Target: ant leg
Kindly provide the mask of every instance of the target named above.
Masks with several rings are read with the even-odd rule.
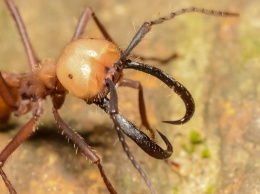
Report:
[[[141,176],[145,182],[149,189],[151,194],[155,194],[155,191],[149,179],[146,174],[142,169],[139,164],[135,159],[130,150],[130,149],[125,140],[125,138],[122,132],[120,131],[122,130],[119,124],[118,124],[116,119],[112,117],[112,119],[115,125],[115,128],[118,135],[118,137],[121,143],[123,148],[129,159],[133,165],[137,170],[138,172]],[[102,99],[103,102],[95,103],[105,111],[105,112],[109,113],[110,109],[110,103],[108,99],[106,98]]]
[[[195,110],[195,103],[191,95],[187,89],[180,83],[161,70],[153,66],[150,66],[146,64],[136,62],[129,60],[127,60],[125,64],[125,68],[131,69],[135,69],[149,74],[157,78],[163,82],[169,87],[177,94],[180,96],[184,103],[186,108],[186,112],[184,116],[184,117],[179,120],[173,121],[163,121],[163,122],[171,124],[183,124],[190,120],[190,119],[193,115]]]
[[[17,106],[16,101],[12,94],[11,95],[10,89],[6,83],[3,77],[1,71],[0,74],[0,97],[2,97],[2,98],[7,105],[13,109],[17,109]]]
[[[65,100],[66,93],[61,93],[63,94],[55,94],[51,95],[53,105],[57,110],[60,109],[63,104]]]
[[[73,36],[72,40],[75,40],[79,38],[83,33],[86,25],[90,18],[92,14],[92,10],[88,7],[86,7],[80,17],[75,31]]]
[[[33,49],[30,41],[24,24],[18,9],[17,8],[13,0],[5,0],[6,5],[7,3],[8,8],[12,15],[12,16],[14,19],[20,35],[24,46],[26,51],[27,55],[30,65],[32,71],[33,71],[38,68],[38,61],[35,53]]]
[[[163,65],[179,57],[178,54],[174,53],[171,54],[171,55],[166,58],[150,57],[142,56],[134,54],[131,54],[131,59],[135,58],[135,59],[143,61],[152,61],[157,62],[161,65]]]
[[[135,168],[137,169],[139,173],[142,177],[147,185],[150,191],[150,193],[154,194],[155,192],[148,178],[135,159],[129,150],[129,148],[125,141],[122,131],[127,135],[142,149],[151,156],[158,159],[165,159],[170,157],[173,151],[172,147],[170,143],[166,137],[158,131],[159,134],[166,144],[167,146],[167,150],[164,150],[159,146],[151,140],[144,133],[140,131],[131,123],[119,114],[118,113],[118,100],[116,91],[114,83],[111,79],[106,79],[106,83],[109,85],[110,91],[111,100],[109,102],[107,98],[103,98],[101,103],[95,103],[106,112],[109,113],[112,119],[119,137],[121,143],[125,152]]]
[[[90,7],[86,7],[79,19],[76,29],[73,36],[72,40],[75,40],[79,38],[83,33],[87,23],[91,16],[94,20],[94,21],[98,27],[102,34],[106,39],[107,40],[115,44],[115,42],[111,37],[103,25],[97,17],[94,12]],[[145,60],[150,60],[157,61],[163,64],[166,63],[171,60],[177,58],[177,54],[173,53],[168,58],[164,59],[160,59],[156,57],[143,57],[138,55],[138,56],[133,54],[131,57],[140,58],[138,59]]]
[[[27,139],[34,130],[36,124],[38,119],[36,116],[34,116],[25,124],[15,136],[7,145],[2,151],[0,154],[0,174],[5,183],[5,184],[8,189],[10,194],[16,194],[16,192],[14,188],[10,182],[2,169],[4,165],[5,162],[12,153]]]
[[[165,159],[170,157],[173,151],[172,147],[170,143],[166,137],[158,131],[157,131],[161,137],[164,141],[167,147],[167,150],[163,150],[160,146],[153,142],[147,135],[140,131],[129,121],[119,114],[117,112],[117,102],[115,87],[114,89],[110,89],[113,94],[111,97],[111,103],[107,97],[100,99],[100,102],[96,102],[94,103],[106,112],[106,113],[110,114],[111,117],[113,121],[121,143],[123,148],[127,155],[129,159],[142,177],[149,189],[151,193],[154,193],[154,190],[148,178],[145,173],[141,168],[140,166],[134,158],[128,146],[125,141],[124,137],[122,133],[123,132],[129,137],[144,151],[150,156],[155,158],[158,159]]]
[[[115,125],[115,128],[118,135],[118,137],[120,141],[125,152],[135,168],[137,169],[139,173],[142,177],[149,189],[151,194],[155,194],[156,193],[149,179],[138,163],[135,159],[133,155],[130,151],[130,149],[125,140],[125,138],[119,127]]]
[[[89,19],[91,16],[98,27],[102,34],[106,39],[107,40],[114,43],[113,39],[111,37],[108,33],[105,28],[101,23],[99,19],[97,17],[94,12],[90,7],[86,7],[81,16],[79,20],[74,34],[72,40],[76,40],[77,39],[82,35],[86,25],[89,20]]]
[[[17,193],[14,188],[10,181],[9,182],[8,178],[5,173],[2,169],[1,167],[0,169],[0,174],[2,178],[3,179],[5,184],[8,189],[10,194],[17,194]]]
[[[145,104],[143,93],[143,89],[141,83],[137,81],[132,80],[124,78],[120,83],[119,86],[123,86],[130,87],[136,89],[138,89],[138,98],[139,108],[142,124],[146,129],[150,132],[151,136],[152,139],[155,140],[155,134],[153,130],[150,126],[147,118]]]
[[[236,13],[223,12],[219,11],[209,10],[192,7],[193,8],[188,8],[179,10],[175,12],[173,12],[168,15],[164,17],[161,17],[155,20],[148,22],[144,22],[144,23],[140,28],[133,38],[126,50],[123,53],[120,60],[123,61],[125,61],[127,57],[131,52],[139,43],[144,37],[151,29],[152,26],[155,25],[160,24],[168,20],[170,20],[179,15],[180,15],[191,12],[196,12],[208,15],[219,16],[236,16],[240,15]]]
[[[100,159],[96,154],[91,148],[90,146],[86,144],[82,137],[80,136],[75,132],[62,120],[55,107],[53,107],[53,114],[56,122],[62,134],[66,134],[64,135],[71,140],[73,141],[71,142],[75,143],[81,151],[89,160],[97,165],[99,169],[100,173],[107,188],[111,194],[117,194],[117,193],[108,179],[100,162]]]
[[[106,39],[107,40],[115,44],[115,43],[105,28],[101,23],[99,19],[97,17],[93,11],[92,12],[92,16],[96,24],[103,35]]]
[[[112,100],[112,97],[110,101],[108,98],[103,98],[99,100],[101,101],[99,102],[95,102],[95,104],[105,111],[108,114],[110,114],[113,121],[116,126],[119,126],[120,130],[123,132],[130,138],[144,151],[150,156],[157,159],[165,159],[170,157],[173,151],[172,148],[171,144],[167,138],[161,133],[157,130],[157,131],[163,140],[167,147],[167,148],[168,149],[164,150],[147,136],[146,134],[141,131],[137,129],[137,127],[121,115],[117,113],[111,113],[113,108],[111,110],[111,103],[115,108],[115,103],[116,99]]]

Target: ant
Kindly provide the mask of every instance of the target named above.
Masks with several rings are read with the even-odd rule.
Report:
[[[44,110],[44,104],[47,96],[51,97],[53,107],[52,110],[54,118],[58,126],[59,131],[76,145],[77,149],[88,159],[97,166],[108,190],[112,194],[117,193],[108,178],[101,164],[100,159],[87,143],[63,121],[58,112],[64,102],[66,94],[70,93],[83,100],[88,104],[95,104],[106,112],[110,117],[114,123],[114,127],[125,152],[132,163],[144,180],[152,194],[156,193],[147,176],[135,159],[129,149],[124,137],[123,133],[129,137],[144,151],[153,158],[160,159],[167,159],[172,155],[173,151],[172,146],[167,137],[157,130],[167,147],[165,151],[155,141],[155,135],[153,130],[150,126],[146,114],[142,86],[140,82],[134,81],[123,77],[123,69],[133,69],[147,73],[159,79],[181,97],[186,107],[186,113],[181,119],[173,121],[162,121],[166,123],[179,125],[188,122],[193,115],[195,110],[195,103],[189,91],[180,83],[166,73],[155,67],[145,64],[133,61],[128,58],[132,51],[140,42],[151,29],[153,25],[158,25],[179,15],[190,12],[197,12],[210,15],[221,16],[236,16],[239,14],[194,8],[182,9],[176,12],[172,12],[167,16],[148,22],[144,22],[133,38],[125,51],[120,50],[90,7],[86,7],[79,20],[71,42],[65,48],[60,56],[57,60],[49,59],[42,61],[38,60],[33,49],[25,28],[23,21],[13,0],[4,0],[15,21],[23,43],[29,62],[31,71],[27,73],[19,74],[0,71],[0,104],[2,108],[0,111],[0,121],[7,121],[11,113],[18,117],[30,112],[32,113],[32,117],[19,131],[0,153],[0,174],[10,194],[15,194],[17,193],[2,168],[9,157],[32,133],[36,127],[38,121]],[[120,115],[118,109],[118,98],[116,90],[117,86],[124,86],[138,89],[139,93],[139,108],[142,125],[150,131],[152,137],[150,138],[127,119]],[[85,38],[81,38],[86,25],[90,18],[92,18],[100,30],[105,39]],[[110,92],[110,98],[107,97]]]

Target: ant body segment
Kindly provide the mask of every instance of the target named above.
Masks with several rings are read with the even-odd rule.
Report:
[[[161,132],[157,131],[167,146],[166,150],[162,149],[154,140],[155,135],[149,124],[146,116],[142,86],[139,82],[123,78],[123,69],[135,69],[151,75],[157,78],[178,94],[185,104],[186,112],[182,119],[174,121],[162,121],[171,124],[183,124],[190,120],[195,110],[195,103],[189,91],[181,84],[167,74],[155,67],[129,60],[128,57],[133,50],[154,25],[160,24],[177,16],[189,12],[197,12],[205,14],[220,16],[238,16],[234,13],[223,12],[193,8],[183,9],[156,20],[144,23],[134,37],[125,51],[121,51],[90,8],[86,7],[80,18],[71,42],[64,49],[58,60],[48,59],[41,62],[36,56],[31,44],[21,17],[17,8],[12,0],[5,0],[5,1],[16,23],[27,54],[31,70],[31,72],[20,74],[5,72],[0,72],[0,107],[0,122],[7,121],[11,113],[17,116],[21,116],[29,112],[32,112],[32,117],[19,131],[15,136],[0,153],[0,173],[10,194],[16,194],[15,189],[2,169],[7,159],[30,135],[34,130],[40,117],[44,110],[44,103],[47,96],[51,96],[53,107],[52,109],[54,118],[61,133],[73,142],[84,156],[97,166],[109,192],[113,194],[117,193],[110,182],[102,166],[99,158],[89,145],[63,121],[57,110],[64,104],[65,97],[68,92],[83,100],[88,104],[95,104],[102,109],[109,115],[113,122],[120,141],[129,159],[140,174],[149,188],[150,193],[154,194],[155,192],[148,178],[137,162],[134,158],[127,145],[124,138],[123,133],[129,137],[142,149],[150,156],[159,159],[166,159],[170,157],[173,151],[171,144],[169,141]],[[118,99],[116,89],[117,86],[125,86],[137,89],[139,90],[139,107],[142,123],[151,133],[152,139],[142,132],[133,124],[118,113]],[[105,38],[106,39],[92,39],[80,38],[87,23],[90,18],[94,20]],[[106,96],[110,93],[110,99]]]

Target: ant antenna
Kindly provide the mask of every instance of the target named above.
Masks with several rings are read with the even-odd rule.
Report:
[[[182,9],[175,12],[173,12],[168,15],[164,17],[161,17],[155,20],[149,22],[145,22],[140,28],[136,34],[133,38],[128,47],[124,52],[122,55],[120,60],[125,61],[127,57],[131,52],[139,43],[144,37],[151,29],[152,26],[155,25],[160,24],[166,21],[170,20],[179,15],[185,14],[186,13],[197,12],[203,14],[209,15],[226,17],[227,16],[236,17],[240,15],[238,13],[234,13],[218,11],[204,9],[192,7],[190,8]]]

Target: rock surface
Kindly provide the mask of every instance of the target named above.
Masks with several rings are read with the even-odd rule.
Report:
[[[78,18],[86,5],[91,6],[120,48],[125,49],[139,26],[145,21],[149,21],[179,9],[192,6],[210,9],[239,12],[241,17],[237,18],[207,16],[194,13],[183,15],[154,28],[134,51],[135,55],[164,59],[177,52],[178,57],[163,64],[153,60],[145,61],[162,69],[182,83],[192,94],[196,103],[196,112],[190,122],[181,126],[162,124],[161,120],[179,119],[184,112],[184,106],[180,99],[161,83],[150,76],[134,71],[125,70],[125,76],[142,82],[144,89],[149,120],[154,129],[158,129],[166,135],[174,146],[174,154],[168,161],[178,163],[178,168],[147,156],[133,143],[128,139],[130,147],[137,160],[146,172],[158,194],[245,194],[253,194],[260,193],[260,151],[259,147],[260,133],[260,99],[259,73],[260,67],[260,9],[258,0],[216,1],[180,1],[176,0],[158,1],[114,0],[110,1],[58,0],[53,1],[33,0],[16,1],[39,59],[57,58],[63,48],[71,38]],[[51,105],[48,104],[37,130],[7,161],[4,169],[19,194],[99,194],[108,193],[96,167],[79,154],[76,155],[72,144],[68,143],[66,139],[58,133],[51,112]],[[102,163],[110,179],[119,193],[130,194],[148,193],[147,187],[126,156],[118,140],[109,117],[96,107],[87,105],[80,100],[68,95],[66,102],[61,111],[62,118],[80,134],[84,137],[87,143],[93,147],[102,159]],[[0,42],[0,70],[19,72],[28,71],[27,59],[14,23],[3,2],[0,2],[0,27],[1,31]],[[127,88],[118,88],[120,102],[120,112],[136,124],[140,124],[137,100],[137,91]],[[1,126],[0,139],[0,148],[4,147],[30,117],[30,113],[20,118],[12,117],[8,126]],[[102,37],[92,20],[86,28],[85,37]],[[0,194],[8,194],[5,184],[0,180]],[[163,145],[159,137],[158,142]]]

